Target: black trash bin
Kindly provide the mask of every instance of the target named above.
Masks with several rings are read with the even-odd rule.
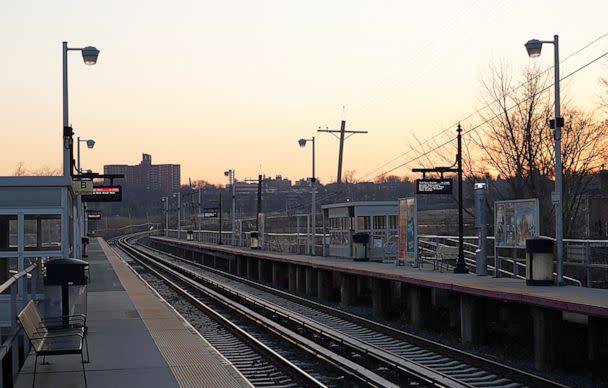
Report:
[[[354,261],[368,261],[369,259],[368,255],[369,233],[363,232],[358,232],[353,234],[352,239],[353,244],[352,245],[352,250],[353,250],[352,254]]]
[[[532,286],[548,286],[554,284],[553,275],[553,270],[554,256],[553,252],[554,246],[554,241],[546,238],[535,238],[526,240],[526,284]]]
[[[86,261],[70,258],[61,258],[51,260],[45,263],[46,272],[44,282],[49,294],[53,295],[53,287],[58,287],[56,294],[60,295],[60,300],[50,301],[50,302],[60,306],[61,315],[65,326],[69,326],[69,316],[78,313],[86,313],[86,290],[87,278],[85,274],[88,264]],[[77,311],[76,304],[82,306],[82,311]],[[70,294],[74,295],[70,301]]]

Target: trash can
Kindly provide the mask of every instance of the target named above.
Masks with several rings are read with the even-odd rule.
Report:
[[[51,260],[45,263],[46,272],[44,282],[47,290],[49,307],[51,315],[64,317],[63,322],[64,326],[69,326],[69,316],[80,313],[86,313],[86,289],[87,279],[85,272],[88,266],[88,262],[72,258],[61,258]]]
[[[250,248],[253,249],[260,249],[259,240],[259,232],[255,231],[252,231],[250,235]]]
[[[352,254],[354,261],[365,261],[369,260],[368,255],[369,233],[362,232],[358,232],[353,234],[352,239],[352,250],[353,250]]]
[[[186,234],[187,241],[193,241],[193,232],[192,230],[188,230]]]
[[[554,256],[553,252],[554,244],[553,240],[541,238],[526,239],[526,284],[532,286],[548,286],[554,284],[553,275],[553,270]]]

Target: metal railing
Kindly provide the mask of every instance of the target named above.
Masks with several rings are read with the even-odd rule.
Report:
[[[6,386],[13,386],[21,366],[22,366],[29,351],[29,341],[26,336],[22,333],[21,327],[17,322],[17,314],[30,300],[35,299],[38,292],[38,283],[40,279],[39,263],[34,263],[21,272],[16,273],[12,276],[0,286],[0,301],[3,306],[1,310],[2,320],[0,325],[2,334],[2,343],[0,346],[0,369],[2,377],[0,381],[0,388]],[[10,357],[10,361],[5,359]],[[19,349],[23,349],[22,353]]]
[[[592,240],[564,239],[565,247],[564,266],[569,269],[570,276],[563,276],[566,282],[573,285],[590,287],[595,286],[608,287],[608,240]],[[433,259],[439,246],[457,246],[458,242],[457,236],[434,235],[418,235],[418,242],[419,255],[422,260]],[[525,279],[526,266],[524,259],[518,259],[517,255],[505,256],[498,254],[498,274],[521,279]],[[476,264],[476,253],[479,243],[477,236],[464,236],[464,251],[466,264],[474,270]],[[497,272],[495,266],[491,264],[495,262],[494,254],[494,237],[490,235],[487,239],[488,249],[488,271],[496,276]],[[604,280],[593,280],[593,269],[597,272],[605,271]],[[541,237],[554,240],[552,237],[542,236]],[[504,269],[505,266],[512,269]]]

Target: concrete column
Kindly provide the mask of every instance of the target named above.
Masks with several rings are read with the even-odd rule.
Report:
[[[281,287],[281,264],[277,262],[272,262],[272,276],[271,280],[274,287],[279,288]]]
[[[485,324],[483,312],[483,300],[474,296],[462,294],[460,297],[460,317],[461,341],[464,343],[479,344],[484,342]]]
[[[296,283],[297,279],[296,272],[296,265],[294,264],[288,264],[288,289],[290,293],[295,293],[296,291]]]
[[[372,303],[372,311],[374,316],[380,317],[388,315],[391,303],[390,301],[391,297],[390,281],[385,279],[372,278],[371,281]]]
[[[243,257],[237,256],[235,257],[236,261],[236,270],[237,276],[242,277],[244,277],[246,269],[244,260],[245,261],[246,259]]]
[[[250,257],[246,257],[248,258],[245,258],[246,262],[246,270],[247,278],[250,280],[257,280],[258,278],[256,275],[256,270],[257,268],[256,263],[256,259]]]
[[[258,281],[261,282],[266,282],[267,277],[265,276],[264,269],[265,265],[265,260],[261,259],[258,259],[257,265],[258,271]]]
[[[305,286],[306,296],[313,297],[317,295],[317,274],[315,269],[310,267],[306,267],[305,272]]]
[[[550,370],[559,367],[561,358],[559,343],[560,340],[562,320],[561,312],[554,310],[547,309],[539,307],[531,307],[533,326],[534,358],[536,369],[543,370]]]
[[[426,325],[428,317],[428,313],[430,309],[431,297],[430,289],[424,287],[412,286],[408,289],[408,294],[410,322],[415,328],[421,328]]]
[[[296,269],[296,292],[300,294],[304,294],[306,291],[306,284],[305,267],[301,266],[297,266]]]
[[[448,295],[448,303],[449,327],[455,329],[459,327],[461,318],[460,315],[460,297],[456,294],[451,291]]]
[[[317,272],[317,294],[320,299],[324,299],[326,300],[331,298],[332,292],[332,274],[330,271],[319,269]]]
[[[589,316],[588,319],[588,357],[590,364],[590,368],[594,375],[604,375],[608,374],[605,370],[605,358],[603,359],[602,355],[603,333],[608,326],[608,320],[602,319],[597,317]]]
[[[357,294],[357,287],[356,276],[348,274],[343,274],[340,289],[340,301],[341,305],[346,306],[350,306],[356,304]]]
[[[237,258],[233,256],[227,259],[228,263],[228,272],[232,274],[236,274]]]

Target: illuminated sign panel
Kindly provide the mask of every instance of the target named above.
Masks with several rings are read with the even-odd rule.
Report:
[[[416,179],[416,194],[452,194],[452,179]]]
[[[100,210],[88,210],[86,211],[87,215],[87,219],[90,220],[101,220],[102,218],[102,211]]]
[[[122,199],[122,187],[118,185],[112,186],[94,186],[91,194],[86,195],[82,195],[82,202],[120,202]]]

